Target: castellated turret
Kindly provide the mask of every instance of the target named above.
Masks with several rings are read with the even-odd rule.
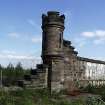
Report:
[[[51,90],[52,87],[52,89],[56,88],[60,88],[62,87],[61,85],[63,84],[60,84],[64,74],[64,62],[63,58],[64,60],[63,45],[63,39],[64,23],[65,17],[64,15],[60,15],[59,13],[60,12],[51,11],[47,12],[47,15],[43,14],[42,17],[42,32],[43,30],[42,37],[43,37],[42,40],[42,54],[43,64],[47,65],[48,67],[48,80],[47,84],[49,89]]]
[[[50,12],[47,12],[47,15],[43,14],[42,17],[42,28],[43,32],[42,36],[43,34],[42,38],[43,36],[42,45],[42,59],[46,60],[44,59],[49,56],[50,57],[59,56],[59,57],[63,56],[63,50],[62,52],[63,48],[63,39],[64,23],[65,17],[64,15],[60,15],[59,12],[52,11],[48,11]]]
[[[65,28],[64,25],[65,21],[65,17],[64,15],[60,15],[60,13],[55,11],[51,11],[47,12],[47,15],[45,14],[42,15],[42,29],[43,33],[42,34],[42,56],[43,64],[48,66],[47,67],[48,71],[46,75],[47,75],[47,85],[50,90],[52,89],[56,89],[60,90],[69,87],[64,84],[68,83],[65,81],[71,81],[76,80],[79,74],[79,66],[74,66],[77,65],[78,65],[77,56],[77,52],[76,52],[74,47],[72,46],[70,41],[66,40],[63,39],[63,32]]]

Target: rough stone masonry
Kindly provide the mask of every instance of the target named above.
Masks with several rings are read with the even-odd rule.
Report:
[[[84,75],[84,71],[79,69],[78,61],[77,56],[78,52],[73,49],[76,49],[72,46],[70,41],[66,40],[63,39],[63,34],[65,27],[64,25],[65,21],[65,17],[64,15],[60,15],[59,12],[54,11],[50,11],[46,14],[48,15],[44,14],[42,16],[42,28],[43,32],[42,37],[42,56],[43,64],[48,66],[48,77],[47,84],[49,88],[54,89],[62,89],[66,88],[66,82],[69,83],[66,81],[73,81],[81,78],[81,79],[85,78]]]
[[[70,84],[72,84],[71,81],[74,82],[78,80],[78,79],[82,79],[85,78],[85,74],[84,69],[82,69],[80,70],[79,57],[77,57],[78,52],[73,49],[76,49],[72,46],[70,41],[66,40],[63,39],[63,34],[65,27],[64,25],[65,21],[65,17],[64,15],[60,15],[59,12],[54,11],[50,11],[46,13],[48,14],[43,14],[42,17],[42,53],[41,55],[43,63],[41,64],[37,64],[36,68],[35,70],[31,70],[31,75],[26,75],[24,76],[24,80],[19,80],[18,83],[19,85],[29,87],[48,87],[49,90],[59,90],[68,88],[69,84],[71,87],[75,88]],[[82,65],[83,67],[83,64]]]
[[[76,49],[71,45],[71,41],[66,40],[63,38],[63,34],[65,27],[64,25],[65,21],[65,17],[64,15],[60,15],[60,13],[55,11],[50,11],[46,13],[48,14],[43,14],[42,17],[42,53],[41,55],[43,63],[41,64],[37,64],[36,69],[31,71],[30,75],[28,75],[24,76],[24,80],[20,80],[19,83],[19,85],[24,85],[28,87],[48,87],[49,91],[53,90],[70,89],[75,89],[76,82],[80,81],[81,80],[86,81],[82,83],[82,85],[87,84],[86,71],[86,66],[87,62],[99,64],[104,64],[105,66],[105,62],[103,61],[96,60],[77,56],[78,52],[74,50]]]

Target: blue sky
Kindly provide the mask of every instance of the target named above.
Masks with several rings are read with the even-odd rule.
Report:
[[[10,62],[14,63],[15,65],[18,61],[22,62],[24,66],[30,67],[35,66],[35,64],[40,62],[41,46],[41,37],[42,32],[41,27],[41,17],[42,13],[46,13],[48,11],[55,10],[53,11],[58,11],[62,14],[65,14],[66,17],[65,24],[64,38],[69,40],[72,41],[72,45],[75,46],[76,50],[78,51],[80,56],[88,57],[103,60],[105,60],[105,8],[105,0],[0,0],[0,62],[2,65],[6,65]]]

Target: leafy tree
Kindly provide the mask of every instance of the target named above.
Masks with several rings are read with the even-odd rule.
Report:
[[[0,65],[0,71],[2,68],[1,63]]]
[[[10,63],[9,64],[7,67],[6,69],[5,67],[5,70],[3,74],[4,79],[4,83],[5,85],[9,85],[14,84],[12,83],[16,80],[14,80],[15,76],[14,74],[15,74],[14,70],[14,66]]]
[[[30,73],[30,69],[25,69],[23,68],[21,63],[19,62],[14,68],[13,64],[9,63],[7,67],[4,68],[0,63],[0,72],[2,69],[3,79],[3,84],[7,86],[14,85],[16,84],[16,81],[23,78],[25,74],[29,74]]]
[[[21,63],[19,62],[16,66],[15,68],[16,74],[15,76],[19,79],[19,78],[23,77],[24,74],[24,70]]]

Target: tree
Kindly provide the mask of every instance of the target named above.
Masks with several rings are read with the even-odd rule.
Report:
[[[15,73],[13,64],[9,63],[7,67],[8,68],[5,68],[3,75],[4,79],[4,83],[5,85],[9,85],[14,84],[15,78],[14,80],[15,76]]]
[[[17,70],[23,70],[23,68],[21,62],[18,62],[15,68]]]
[[[0,70],[2,70],[2,67],[0,63]]]
[[[16,77],[19,79],[22,78],[24,74],[24,70],[21,63],[20,62],[16,65],[15,69],[16,73]]]

